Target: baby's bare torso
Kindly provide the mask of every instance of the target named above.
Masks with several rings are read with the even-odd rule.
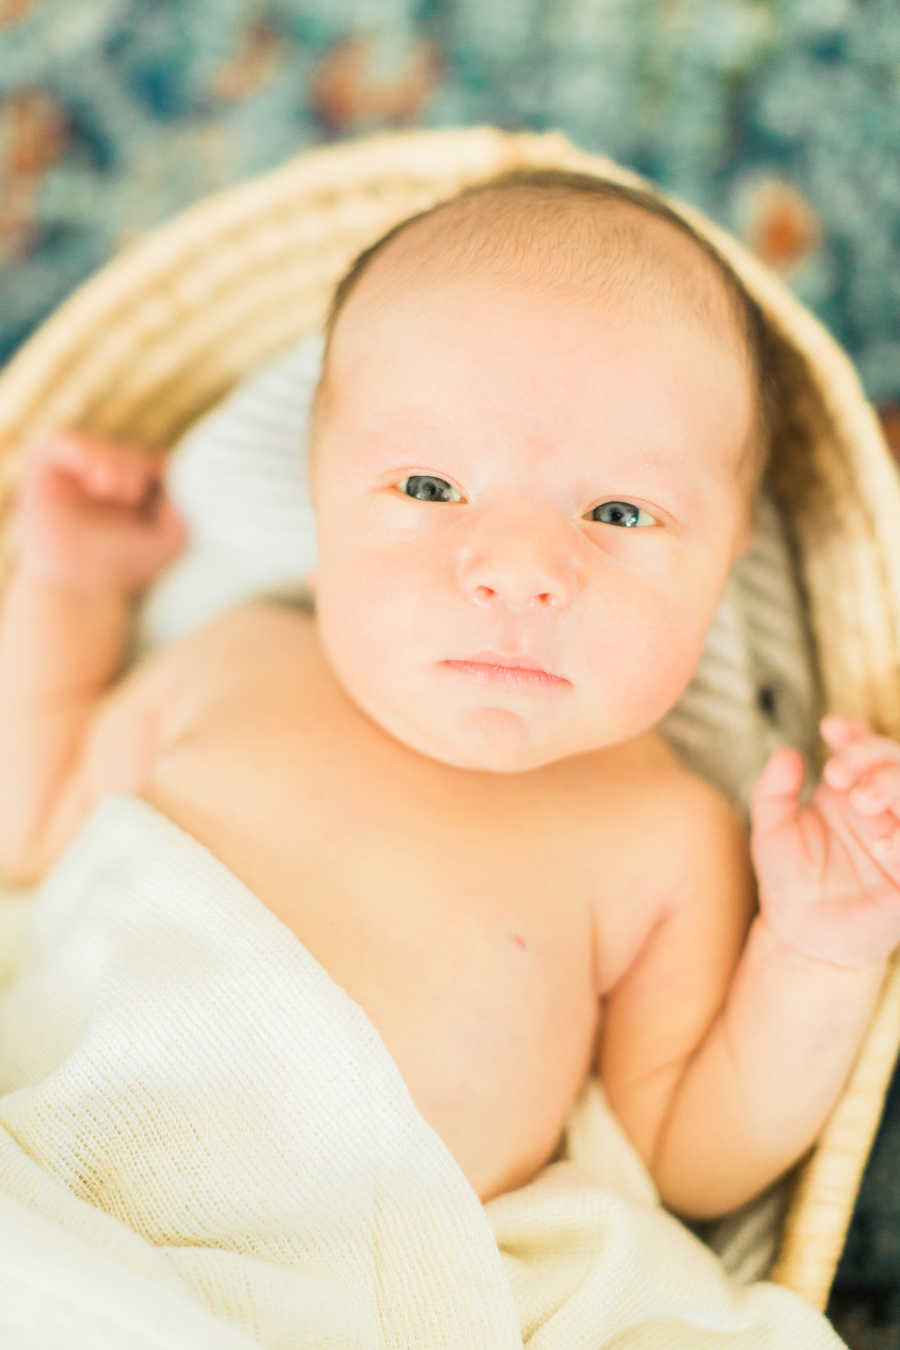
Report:
[[[675,758],[657,734],[516,777],[458,770],[409,750],[374,723],[343,693],[324,659],[313,617],[275,604],[254,606],[236,618],[246,644],[242,657],[180,689],[180,730],[140,791],[142,796],[211,850],[295,935],[370,1018],[397,1064],[420,1113],[443,1139],[482,1201],[526,1182],[554,1153],[567,1114],[591,1067],[599,1035],[602,998],[630,962],[657,918],[640,799],[651,778],[678,774]]]

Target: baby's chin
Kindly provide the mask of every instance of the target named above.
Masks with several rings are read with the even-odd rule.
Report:
[[[522,716],[510,709],[496,706],[481,706],[458,712],[454,724],[447,724],[436,730],[403,724],[391,725],[389,718],[381,722],[383,729],[409,749],[434,761],[462,771],[512,775],[529,773],[578,753],[571,748],[536,741],[533,729]]]
[[[461,705],[455,697],[438,693],[428,684],[409,688],[401,700],[395,687],[379,685],[359,676],[359,670],[342,671],[336,662],[329,660],[332,675],[350,701],[374,728],[393,743],[431,761],[460,771],[510,775],[528,774],[558,762],[597,749],[596,744],[581,744],[575,732],[577,717],[543,716],[541,706],[517,708],[513,702],[505,703],[502,696]]]

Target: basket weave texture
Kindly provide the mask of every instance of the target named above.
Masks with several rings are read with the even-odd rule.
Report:
[[[333,284],[359,251],[400,219],[502,169],[549,165],[593,172],[645,188],[653,185],[605,157],[581,152],[559,133],[535,134],[478,127],[385,134],[305,152],[279,169],[201,201],[123,252],[61,305],[0,373],[0,517],[6,522],[20,467],[30,442],[62,424],[142,443],[168,445],[250,371],[322,324]],[[667,195],[665,199],[726,256],[760,304],[776,338],[781,402],[771,479],[789,526],[798,577],[806,599],[824,710],[864,719],[879,733],[900,739],[898,628],[900,612],[900,479],[874,413],[844,352],[780,280],[735,239],[691,207]],[[809,1159],[799,1168],[772,1277],[824,1309],[900,1044],[900,962],[895,958],[852,1074]],[[4,576],[12,563],[10,532],[4,529],[0,557]]]

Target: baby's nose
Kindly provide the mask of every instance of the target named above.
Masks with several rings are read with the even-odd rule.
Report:
[[[560,540],[551,542],[536,535],[529,537],[518,532],[515,536],[464,549],[460,563],[460,579],[466,593],[473,602],[480,605],[502,604],[511,609],[523,610],[541,606],[563,609],[571,605],[580,587],[582,570],[578,561]]]
[[[552,587],[546,590],[531,588],[523,589],[502,581],[494,586],[480,584],[473,589],[472,598],[478,604],[487,605],[498,600],[512,610],[517,611],[526,609],[536,605],[543,605],[554,608],[565,608],[570,602],[565,595],[562,587]]]

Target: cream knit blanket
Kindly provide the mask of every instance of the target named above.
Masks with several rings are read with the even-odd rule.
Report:
[[[108,795],[24,908],[14,950],[8,921],[0,998],[0,1344],[6,1350],[161,1350],[245,1350],[256,1345],[288,1350],[533,1347],[537,1350],[688,1350],[841,1346],[826,1320],[796,1296],[769,1283],[732,1284],[711,1252],[657,1204],[652,1182],[591,1081],[571,1117],[564,1154],[531,1184],[482,1206],[440,1138],[418,1114],[395,1064],[370,1020],[279,920],[207,850],[137,797]]]

